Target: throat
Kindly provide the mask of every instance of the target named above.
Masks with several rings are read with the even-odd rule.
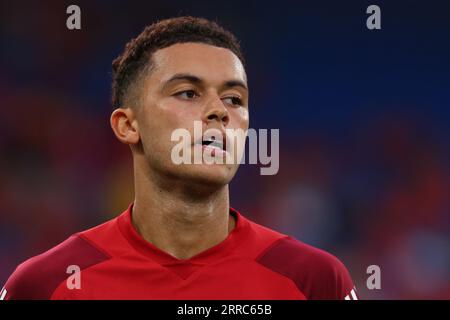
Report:
[[[174,257],[174,258],[183,260],[192,258],[202,252],[207,250],[224,241],[236,226],[236,218],[230,213],[229,208],[214,212],[208,212],[193,216],[187,216],[186,212],[182,213],[178,213],[143,211],[138,207],[133,207],[132,218],[133,225],[137,231],[145,240],[164,252]]]

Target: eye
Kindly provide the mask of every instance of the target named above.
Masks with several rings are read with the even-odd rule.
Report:
[[[194,90],[184,90],[186,91],[182,91],[175,94],[173,95],[181,98],[183,98],[181,99],[189,100],[199,96]]]
[[[226,102],[227,103],[236,106],[242,106],[242,99],[236,96],[231,96],[233,97],[227,97],[222,100]]]

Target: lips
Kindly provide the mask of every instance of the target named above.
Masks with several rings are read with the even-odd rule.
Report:
[[[204,147],[207,147],[217,149],[224,151],[226,151],[227,150],[225,134],[221,133],[223,134],[215,136],[212,135],[208,136],[204,136],[198,141],[194,144],[200,144]]]
[[[225,141],[224,139],[220,140],[216,140],[212,138],[202,139],[202,145],[205,146],[216,148],[223,150],[226,150],[225,145]]]

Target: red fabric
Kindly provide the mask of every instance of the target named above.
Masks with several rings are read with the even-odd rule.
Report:
[[[252,222],[231,207],[230,213],[236,217],[236,226],[226,239],[217,245],[187,260],[180,260],[166,253],[144,240],[136,231],[131,222],[131,206],[119,216],[103,224],[73,236],[58,246],[21,264],[11,276],[5,286],[7,292],[4,299],[209,299],[343,299],[350,294],[353,284],[346,269],[338,259],[323,251],[304,244],[297,240]],[[68,265],[77,265],[81,268],[80,279],[81,288],[69,289],[67,285],[67,278],[71,275],[66,273]]]

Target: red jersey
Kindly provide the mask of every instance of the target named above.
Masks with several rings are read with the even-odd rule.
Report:
[[[323,251],[305,244],[293,238],[254,223],[232,208],[229,213],[236,217],[236,226],[224,241],[190,259],[180,260],[164,252],[142,238],[134,228],[131,222],[132,203],[126,211],[117,217],[96,227],[73,235],[57,246],[20,264],[8,280],[0,294],[0,299],[137,299],[204,300],[307,299],[356,299],[353,283],[344,265],[335,257]]]

